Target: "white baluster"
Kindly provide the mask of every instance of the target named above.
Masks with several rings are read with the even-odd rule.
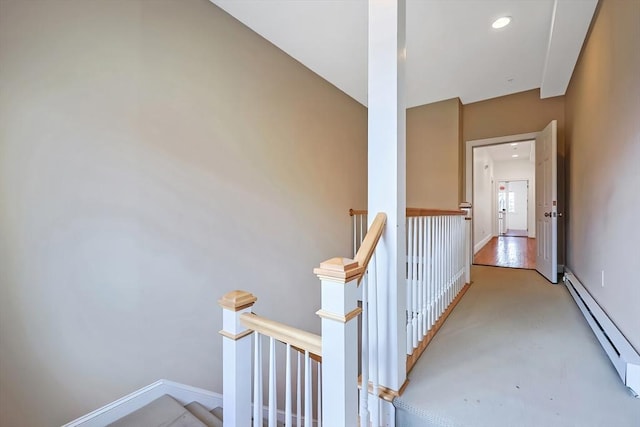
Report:
[[[313,403],[312,390],[312,381],[311,364],[311,360],[309,352],[305,351],[304,359],[305,363],[305,394],[304,398],[305,402],[305,427],[312,427],[312,407]]]
[[[448,270],[448,252],[449,246],[448,237],[449,239],[448,230],[448,216],[444,216],[443,219],[443,252],[444,256],[443,271],[443,299],[442,312],[444,313],[448,305],[448,283],[449,279]]]
[[[413,295],[412,290],[412,272],[413,274],[412,264],[413,250],[412,245],[413,241],[412,236],[412,218],[408,217],[406,220],[407,226],[407,264],[408,262],[407,271],[407,278],[406,282],[407,286],[406,299],[407,303],[406,307],[407,321],[407,325],[406,329],[407,335],[407,346],[406,350],[407,354],[411,354],[413,347],[413,328],[412,299]]]
[[[380,426],[379,387],[379,339],[378,316],[378,311],[377,260],[375,254],[370,263],[370,271],[373,271],[372,278],[373,284],[370,296],[371,306],[370,320],[371,342],[370,350],[371,362],[370,360],[372,390],[371,403],[369,406],[373,426]]]
[[[453,233],[454,235],[452,240],[453,250],[453,265],[452,269],[453,275],[453,299],[457,295],[458,279],[458,259],[459,237],[458,227],[459,221],[458,222],[459,216],[453,217]]]
[[[431,231],[430,226],[430,217],[424,217],[425,228],[424,251],[423,275],[425,288],[423,298],[423,329],[425,336],[428,331],[429,327],[429,288],[430,284],[429,275],[430,267],[429,269],[430,257],[430,235]]]
[[[285,427],[292,427],[292,407],[291,372],[291,345],[287,343],[286,348],[286,353],[285,386]]]
[[[358,219],[359,215],[355,214],[354,214],[352,218],[353,218],[352,231],[353,229],[353,254],[354,258],[357,252],[358,246]]]
[[[458,282],[458,286],[456,294],[457,295],[461,289],[461,284],[462,286],[461,280],[463,272],[462,266],[463,266],[462,260],[463,250],[463,244],[464,240],[463,239],[462,228],[464,224],[464,217],[460,215],[458,223],[458,235],[457,239],[458,243],[457,248],[457,253],[458,261],[457,259]]]
[[[301,353],[297,351],[297,396],[297,400],[296,404],[297,408],[296,427],[301,427],[302,425],[302,378],[301,365],[302,367]]]
[[[450,248],[449,219],[449,216],[444,216],[444,222],[445,226],[444,227],[445,231],[444,235],[445,237],[444,241],[445,249],[445,264],[444,275],[445,273],[444,282],[444,289],[443,312],[444,312],[448,306],[449,302],[449,287],[450,275],[449,270]]]
[[[449,241],[450,249],[450,280],[449,278],[450,286],[450,303],[452,302],[455,295],[455,243],[456,245],[455,237],[456,239],[455,230],[455,216],[451,216],[450,221],[451,225],[450,236],[450,243]]]
[[[442,272],[443,276],[442,285],[442,304],[441,309],[443,313],[446,309],[448,300],[447,301],[448,279],[448,232],[448,216],[442,216],[443,238],[442,244],[443,256]]]
[[[447,246],[446,255],[446,301],[445,308],[448,307],[451,300],[451,286],[452,282],[451,263],[451,250],[452,246],[451,237],[451,222],[452,216],[445,216],[446,226],[446,248]]]
[[[317,363],[317,427],[322,427],[322,374],[321,363]]]
[[[360,247],[365,237],[367,229],[367,214],[362,214],[360,217],[360,240],[358,248],[359,247]]]
[[[433,304],[432,321],[432,325],[435,324],[435,320],[437,316],[438,306],[439,273],[439,251],[440,247],[439,218],[434,216],[433,221],[434,225],[433,256]]]
[[[255,334],[254,365],[254,403],[253,412],[253,427],[262,427],[262,410],[263,404],[262,391],[263,393],[262,384],[262,353],[261,338],[260,334],[256,332]]]
[[[440,235],[441,239],[440,244],[440,278],[439,282],[440,286],[439,299],[440,305],[439,303],[438,318],[444,311],[444,303],[445,299],[444,295],[445,289],[445,282],[446,278],[445,271],[446,247],[445,220],[443,216],[440,216]]]
[[[424,235],[423,217],[417,218],[418,224],[418,234],[417,279],[417,296],[415,304],[416,304],[417,320],[417,331],[418,341],[421,341],[424,335],[423,324],[422,320],[423,316],[422,308],[423,306],[424,280],[423,271],[424,259],[423,261],[424,253],[423,249]]]
[[[428,317],[427,330],[431,329],[433,321],[433,315],[434,307],[433,309],[434,295],[434,254],[435,226],[432,215],[428,219],[429,228],[428,251],[429,252],[428,257]]]
[[[275,344],[275,340],[272,336],[270,339],[269,364],[269,414],[268,423],[269,427],[276,427],[277,411],[277,402],[276,379],[276,367]]]
[[[413,242],[413,263],[410,268],[413,270],[411,288],[412,295],[411,298],[411,310],[413,314],[411,321],[411,327],[413,330],[413,348],[417,348],[419,339],[418,334],[418,256],[417,258],[418,241],[417,218],[411,218],[413,223],[413,229],[411,235],[411,239]]]
[[[359,413],[361,426],[369,426],[370,414],[369,416],[368,401],[369,365],[369,292],[370,282],[367,278],[366,283],[360,283],[363,287],[362,292],[362,309],[361,320],[362,324],[361,343],[361,377],[360,404]],[[365,277],[369,276],[368,272]]]
[[[436,262],[435,269],[436,273],[435,286],[435,301],[434,320],[434,324],[440,313],[440,300],[441,278],[441,261],[442,255],[441,232],[441,217],[437,216],[435,219],[436,223],[436,246],[434,254],[435,254]]]
[[[448,275],[448,280],[447,278],[448,286],[448,291],[447,306],[450,305],[453,298],[453,250],[454,244],[453,237],[454,239],[453,230],[453,216],[449,216],[448,219]]]

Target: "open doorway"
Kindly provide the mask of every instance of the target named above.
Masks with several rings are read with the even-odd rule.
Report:
[[[527,241],[535,244],[533,251],[527,247],[527,253],[533,253],[534,262],[523,268],[533,268],[552,283],[559,283],[558,273],[562,271],[562,266],[559,262],[562,245],[558,242],[563,241],[562,225],[559,221],[564,216],[562,211],[564,204],[558,183],[559,174],[558,141],[557,137],[558,127],[556,120],[552,120],[546,127],[538,132],[465,141],[465,199],[472,201],[472,222],[473,226],[472,241],[473,252],[476,254],[495,237],[492,222],[496,216],[484,218],[484,224],[477,224],[483,218],[481,203],[489,203],[489,209],[497,205],[489,198],[479,196],[480,188],[476,187],[477,180],[483,180],[484,190],[492,194],[490,190],[495,183],[495,162],[489,161],[482,162],[482,157],[477,149],[487,147],[500,147],[504,150],[524,142],[531,142],[530,160],[534,170],[529,187],[528,237]],[[484,237],[477,235],[492,229],[492,233]],[[512,158],[520,158],[520,153],[513,153]],[[506,239],[519,239],[506,236],[500,236]],[[476,215],[478,208],[481,215]],[[506,251],[511,251],[507,246]]]
[[[472,150],[473,160],[473,197],[474,219],[473,223],[474,245],[474,264],[519,268],[535,269],[536,259],[535,214],[535,140],[505,142],[492,145],[476,147]]]
[[[528,194],[529,184],[529,180],[497,180],[497,192],[496,196],[497,200],[498,236],[521,237],[528,238],[528,207],[529,199]]]

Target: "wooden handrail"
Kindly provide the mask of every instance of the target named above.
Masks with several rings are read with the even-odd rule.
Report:
[[[445,210],[439,209],[417,208],[406,208],[406,217],[431,216],[437,216],[460,215],[466,215],[466,212],[461,210]],[[350,209],[349,214],[350,216],[367,214],[369,212],[366,210],[360,210]]]
[[[383,232],[386,222],[387,217],[385,213],[378,213],[375,218],[359,248],[354,260],[358,263],[358,267],[363,271],[365,271],[372,256],[375,251],[378,242]]]
[[[406,217],[431,216],[443,216],[458,215],[462,216],[466,215],[466,212],[459,210],[448,210],[436,209],[414,208],[407,208],[406,213]]]
[[[349,209],[349,215],[352,216],[356,215],[367,214],[367,210],[359,210]]]
[[[284,343],[288,343],[293,347],[299,350],[306,351],[316,356],[322,357],[322,345],[321,336],[281,323],[263,317],[252,313],[244,313],[239,317],[243,326],[259,333],[273,338]]]

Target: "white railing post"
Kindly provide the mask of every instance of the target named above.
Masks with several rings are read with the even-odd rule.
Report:
[[[466,253],[464,262],[465,264],[465,283],[470,284],[471,282],[471,265],[473,262],[473,239],[472,235],[473,231],[472,222],[472,207],[471,203],[467,202],[460,203],[460,209],[466,212],[465,219],[465,246],[466,244],[465,253]]]
[[[251,382],[252,348],[251,335],[253,331],[243,326],[240,321],[240,315],[251,312],[253,306],[257,298],[249,292],[238,290],[225,294],[218,302],[223,309],[223,328],[220,333],[223,337],[223,408],[224,426],[251,426]]]
[[[344,258],[333,258],[322,263],[313,271],[321,279],[321,309],[316,313],[322,318],[322,420],[325,425],[335,427],[357,426],[358,410],[358,348],[357,317],[361,311],[357,304],[357,283],[363,272],[356,261]]]

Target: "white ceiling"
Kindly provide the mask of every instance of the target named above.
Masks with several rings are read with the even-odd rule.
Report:
[[[451,98],[459,97],[464,104],[540,87],[542,98],[561,95],[565,92],[598,0],[407,0],[407,61],[406,66],[407,108]],[[367,66],[368,0],[210,0],[217,5],[312,70],[361,103],[367,105]],[[513,17],[511,25],[499,30],[492,29],[491,24],[496,18],[505,15]]]
[[[475,148],[475,155],[490,157],[494,162],[520,160],[535,160],[535,154],[534,149],[535,145],[535,141],[523,141],[516,143],[507,143],[490,146]],[[517,155],[518,157],[513,158],[513,155]]]

